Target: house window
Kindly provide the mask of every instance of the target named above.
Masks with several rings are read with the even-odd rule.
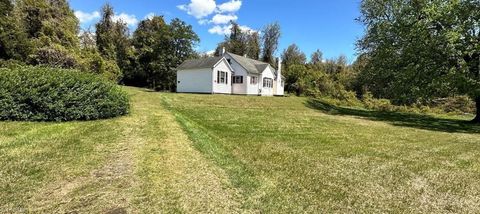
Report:
[[[263,81],[263,87],[266,88],[273,88],[273,79],[269,78],[264,78]]]
[[[258,77],[254,76],[252,76],[250,80],[250,84],[255,85],[258,83]]]
[[[233,82],[231,83],[236,84],[243,84],[243,76],[233,76],[232,79]]]
[[[227,72],[219,71],[217,71],[217,83],[222,84],[228,84],[228,77]]]

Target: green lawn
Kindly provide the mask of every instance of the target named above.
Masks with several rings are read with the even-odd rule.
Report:
[[[319,212],[379,212],[480,213],[480,127],[463,122],[466,118],[439,117],[394,113],[377,112],[333,106],[319,101],[293,97],[286,98],[156,93],[133,88],[126,88],[132,96],[132,112],[129,116],[103,121],[56,123],[0,122],[0,213],[34,212],[49,213],[81,212],[141,213],[166,212],[193,213],[204,212],[217,213],[260,212],[264,213]]]

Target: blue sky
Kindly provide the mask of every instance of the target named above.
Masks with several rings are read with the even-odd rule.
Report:
[[[98,21],[100,8],[106,2],[112,4],[118,17],[129,23],[131,30],[135,29],[137,22],[152,14],[162,15],[168,20],[177,17],[192,25],[195,31],[202,38],[197,50],[205,52],[213,50],[224,37],[224,32],[228,27],[227,20],[235,20],[246,29],[258,30],[268,23],[278,21],[282,28],[282,34],[278,55],[290,44],[295,43],[309,56],[315,49],[320,49],[324,54],[325,58],[332,58],[344,53],[351,61],[355,59],[355,42],[363,33],[363,27],[355,20],[359,15],[359,8],[360,0],[112,0],[108,1],[96,0],[69,0],[71,6],[81,21],[81,27],[86,28],[93,25]]]

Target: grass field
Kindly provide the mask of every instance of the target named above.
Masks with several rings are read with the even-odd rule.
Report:
[[[227,213],[259,212],[263,213],[320,212],[359,213],[379,212],[480,213],[480,127],[464,123],[461,118],[377,112],[333,106],[320,101],[294,97],[285,98],[263,97],[223,96],[156,93],[133,88],[127,88],[132,97],[132,113],[124,117],[103,121],[58,123],[0,122],[0,213],[36,212],[45,213],[79,212],[84,213],[151,213],[155,212],[194,213],[202,212]]]

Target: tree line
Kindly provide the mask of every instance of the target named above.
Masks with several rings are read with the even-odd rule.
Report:
[[[355,62],[348,63],[345,56],[325,60],[321,51],[317,50],[308,58],[295,43],[281,52],[286,90],[297,95],[328,96],[338,99],[360,99],[367,97],[386,99],[397,105],[429,104],[437,99],[466,96],[476,103],[477,115],[474,122],[480,122],[480,0],[445,1],[441,0],[362,0],[358,21],[365,26],[365,34],[357,43],[358,56]],[[199,43],[199,38],[190,25],[178,19],[174,19],[167,23],[161,15],[141,21],[135,31],[131,34],[126,23],[121,20],[114,21],[115,12],[109,4],[103,6],[101,19],[95,26],[95,32],[80,30],[78,21],[66,0],[0,0],[0,59],[22,64],[75,69],[86,72],[92,72],[123,84],[153,88],[159,90],[175,90],[175,67],[188,58],[201,57],[193,48]],[[269,24],[260,31],[246,30],[233,21],[230,32],[218,46],[215,54],[220,55],[223,48],[230,52],[266,62],[276,67],[275,54],[278,48],[281,31],[279,23]]]
[[[346,57],[342,56],[329,60],[323,59],[321,51],[314,52],[309,60],[297,45],[293,44],[283,51],[282,56],[286,80],[286,90],[298,95],[327,96],[339,99],[360,99],[372,97],[378,99],[386,99],[396,105],[423,105],[428,106],[445,99],[458,103],[456,108],[464,108],[460,105],[469,105],[464,100],[469,99],[476,104],[477,115],[473,122],[480,123],[480,0],[461,0],[455,1],[433,0],[379,0],[361,0],[361,16],[357,20],[366,27],[366,34],[357,42],[358,58],[351,64],[347,63]]]
[[[92,72],[123,84],[153,88],[159,90],[173,90],[175,86],[175,77],[174,68],[187,59],[195,56],[194,46],[199,43],[199,38],[190,25],[178,19],[174,19],[167,23],[162,16],[157,16],[141,21],[135,31],[131,34],[127,25],[123,20],[114,21],[115,12],[112,6],[108,4],[103,6],[100,20],[95,26],[95,33],[88,29],[80,30],[79,22],[66,0],[0,0],[0,60],[28,65],[75,69],[85,72]]]
[[[231,24],[230,33],[225,36],[224,41],[218,44],[214,54],[216,56],[221,56],[224,47],[229,52],[242,56],[246,55],[247,57],[269,63],[275,67],[276,63],[275,54],[278,49],[280,37],[281,37],[281,27],[277,22],[266,25],[261,31],[256,31],[248,29],[242,29],[238,23],[232,21]]]

